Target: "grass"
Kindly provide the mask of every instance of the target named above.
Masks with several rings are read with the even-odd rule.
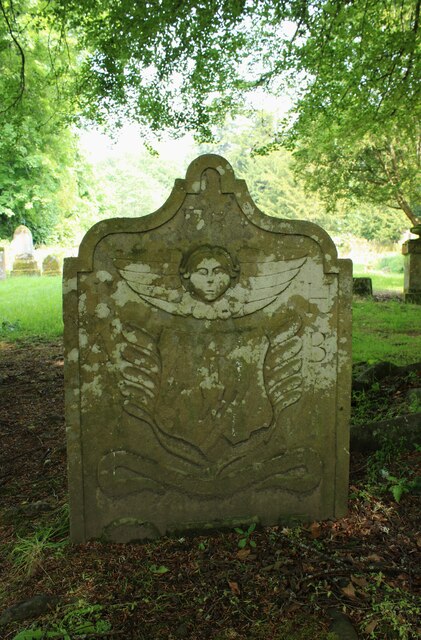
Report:
[[[372,362],[387,360],[401,365],[421,360],[421,310],[420,306],[391,301],[379,303],[370,300],[356,299],[353,306],[353,358],[355,362],[365,361]],[[62,335],[63,329],[61,314],[61,277],[15,277],[0,282],[0,339],[11,341],[55,338]],[[370,273],[375,290],[403,291],[403,274],[389,273]]]
[[[419,305],[406,304],[395,301],[391,301],[378,303],[370,300],[355,300],[353,304],[353,360],[357,362],[366,361],[370,363],[381,361],[389,361],[399,365],[421,361],[421,309]]]
[[[23,276],[21,277],[12,277],[0,282],[0,339],[11,341],[26,339],[46,339],[61,336],[63,332],[63,324],[61,314],[61,276],[35,277]]]
[[[403,273],[387,273],[380,271],[365,270],[361,265],[355,265],[353,273],[354,277],[368,277],[372,279],[373,291],[374,293],[388,291],[396,293],[402,293],[403,289],[403,280],[404,278]]]

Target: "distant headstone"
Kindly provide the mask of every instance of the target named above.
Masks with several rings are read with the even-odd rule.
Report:
[[[191,163],[185,180],[177,180],[169,200],[155,213],[146,217],[106,220],[95,225],[85,236],[77,258],[65,259],[63,284],[66,364],[66,410],[72,539],[77,542],[99,537],[121,542],[192,530],[202,530],[256,521],[268,526],[294,519],[312,520],[342,516],[347,506],[351,361],[350,357],[352,280],[350,260],[338,260],[334,243],[322,229],[311,223],[273,218],[261,213],[252,201],[244,181],[235,179],[231,166],[221,156],[205,155]]]
[[[411,228],[411,232],[419,236],[417,239],[410,239],[405,242],[402,247],[402,252],[404,256],[404,298],[405,302],[416,304],[421,304],[421,224]]]
[[[55,256],[51,255],[47,255],[44,259],[42,265],[42,274],[48,276],[52,276],[61,275],[61,268],[59,259]]]
[[[13,264],[12,276],[30,275],[31,276],[40,276],[40,271],[34,256],[34,250],[31,230],[24,225],[21,225],[16,228],[11,245],[12,252],[14,253],[15,258]]]
[[[360,296],[365,297],[369,297],[373,295],[372,282],[371,278],[367,277],[353,277],[353,293]]]
[[[0,280],[2,280],[6,278],[6,258],[5,251],[4,247],[0,247]]]

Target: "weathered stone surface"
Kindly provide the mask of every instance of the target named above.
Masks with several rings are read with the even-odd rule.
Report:
[[[22,275],[31,276],[40,276],[40,270],[34,256],[34,250],[31,230],[24,225],[21,225],[16,228],[11,245],[12,251],[15,256],[13,264],[12,276],[18,276]]]
[[[81,541],[101,536],[118,541],[148,538],[178,531],[200,530],[254,520],[269,525],[289,518],[318,519],[339,516],[346,512],[348,475],[352,274],[350,261],[337,259],[336,249],[326,232],[313,224],[272,218],[257,210],[243,181],[235,179],[231,166],[220,156],[206,155],[191,163],[185,180],[177,180],[169,200],[156,212],[147,217],[103,221],[94,226],[83,239],[78,258],[65,259],[63,289],[64,295],[66,402],[72,540]]]
[[[421,423],[421,413],[414,413],[399,416],[387,420],[370,423],[362,425],[351,425],[350,436],[350,444],[351,450],[366,453],[376,451],[386,445],[396,445],[397,448],[402,446],[409,449],[416,445],[420,445]]]
[[[15,257],[20,257],[33,256],[34,252],[32,234],[29,228],[24,225],[19,225],[14,232],[13,239],[11,243],[11,250]]]
[[[337,639],[338,640],[358,640],[358,636],[349,618],[340,611],[331,607],[328,611],[329,618],[331,620],[329,628],[330,633],[335,634]]]
[[[371,278],[365,277],[353,277],[353,294],[366,297],[372,296],[373,292],[372,286],[372,282]]]
[[[0,627],[15,621],[22,621],[40,616],[46,613],[55,607],[58,601],[57,597],[45,594],[37,594],[28,600],[20,602],[6,609],[0,616]]]
[[[52,276],[61,275],[61,269],[60,260],[56,256],[52,255],[47,255],[44,259],[42,263],[42,274],[48,276]]]
[[[360,391],[370,388],[374,382],[380,381],[387,377],[392,376],[394,377],[399,376],[404,377],[412,373],[416,373],[421,376],[421,363],[414,363],[407,365],[399,366],[387,361],[382,361],[372,365],[368,365],[353,379],[352,386],[353,390]],[[356,366],[360,369],[363,363],[358,363]]]
[[[404,256],[404,299],[406,303],[421,304],[421,237],[415,239],[411,239],[405,242],[402,247],[402,252]],[[418,226],[411,229],[411,232],[421,235],[421,225]]]
[[[18,257],[14,260],[13,265],[13,269],[10,274],[12,276],[40,276],[41,273],[36,260],[33,257],[29,256],[27,257]]]

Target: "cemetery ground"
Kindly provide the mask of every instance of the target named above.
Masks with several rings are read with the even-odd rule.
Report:
[[[421,537],[419,519],[421,454],[413,437],[398,429],[402,421],[419,428],[421,407],[421,348],[420,306],[402,304],[396,292],[376,293],[375,299],[354,301],[354,357],[353,424],[360,425],[351,443],[351,471],[348,515],[340,520],[301,524],[293,521],[264,529],[254,525],[192,537],[167,538],[142,544],[117,545],[95,541],[82,546],[69,544],[66,487],[66,458],[63,395],[63,358],[60,317],[60,283],[58,278],[21,279],[11,287],[10,281],[0,283],[0,304],[6,311],[0,323],[0,438],[0,637],[5,640],[52,638],[161,638],[310,640],[342,638],[419,638],[421,611],[419,602]],[[375,364],[384,361],[393,362],[397,367]]]

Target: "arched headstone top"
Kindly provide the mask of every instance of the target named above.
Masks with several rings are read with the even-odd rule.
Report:
[[[185,179],[176,179],[170,195],[165,203],[156,211],[148,215],[137,218],[115,218],[99,222],[87,233],[80,246],[79,257],[85,262],[88,269],[92,266],[89,261],[97,242],[106,235],[124,230],[128,232],[146,232],[158,227],[172,219],[183,207],[187,200],[189,209],[198,210],[204,207],[216,216],[220,216],[222,208],[227,216],[226,223],[229,224],[233,217],[243,217],[258,228],[286,236],[298,235],[312,240],[319,245],[322,253],[326,272],[337,273],[337,252],[334,242],[322,228],[312,222],[301,220],[293,220],[266,215],[254,202],[244,180],[236,178],[232,167],[226,159],[216,154],[204,154],[192,161],[187,170]],[[220,208],[212,211],[212,203]],[[188,215],[188,210],[184,209],[184,215]],[[235,201],[236,206],[228,206]]]
[[[16,257],[24,257],[33,256],[34,252],[32,233],[30,229],[24,225],[19,225],[15,230],[13,235],[13,239],[11,245],[12,251]]]

